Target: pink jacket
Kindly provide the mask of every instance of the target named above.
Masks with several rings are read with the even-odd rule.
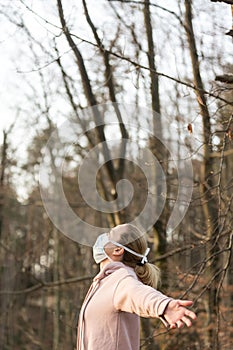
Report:
[[[154,317],[158,318],[163,312],[168,302],[172,299],[164,295],[153,288],[145,285],[139,281],[133,269],[120,262],[111,262],[105,266],[95,278],[86,296],[81,309],[79,317],[77,344],[77,350],[138,350],[140,347],[140,320],[139,316],[146,317]]]

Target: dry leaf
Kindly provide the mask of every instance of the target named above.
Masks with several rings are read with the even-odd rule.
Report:
[[[193,132],[192,124],[190,122],[187,127],[187,128],[191,135]]]
[[[233,130],[230,128],[229,127],[227,131],[226,132],[226,136],[229,138],[230,142],[233,138]]]

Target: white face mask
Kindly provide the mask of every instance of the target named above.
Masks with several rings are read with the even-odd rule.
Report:
[[[111,243],[113,243],[115,245],[123,248],[129,252],[134,255],[142,258],[140,263],[143,265],[144,263],[148,262],[147,257],[148,254],[150,250],[150,248],[147,248],[144,254],[144,255],[138,253],[134,251],[129,248],[124,246],[121,244],[114,241],[110,240],[107,234],[108,233],[104,233],[100,235],[99,235],[93,247],[93,256],[96,263],[98,264],[104,260],[107,259],[112,260],[106,253],[104,249],[105,245],[110,242]]]
[[[102,233],[104,234],[99,235],[93,247],[93,257],[96,263],[98,264],[107,258],[109,258],[106,253],[104,249],[104,247],[109,241],[108,237],[106,233]]]

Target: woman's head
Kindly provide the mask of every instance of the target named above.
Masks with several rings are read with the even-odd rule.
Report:
[[[141,264],[142,258],[144,255],[148,253],[147,248],[148,248],[146,238],[139,229],[135,226],[131,224],[123,224],[117,226],[110,230],[109,235],[109,239],[116,242],[138,254],[142,256],[138,256],[125,249],[121,260],[129,266],[134,267],[134,269],[137,264]]]
[[[160,279],[160,275],[159,270],[156,266],[147,262],[148,247],[146,238],[140,230],[135,226],[131,224],[123,224],[115,227],[107,234],[110,242],[106,244],[104,249],[107,255],[112,259],[116,261],[122,261],[126,265],[135,269],[135,271],[138,277],[143,283],[151,286],[156,288]],[[121,245],[114,245],[114,242]]]
[[[130,259],[133,256],[137,258],[132,261],[133,265],[136,263],[141,265],[147,262],[147,257],[149,250],[146,240],[142,234],[135,226],[128,224],[119,225],[114,228],[108,233],[104,233],[98,236],[93,248],[93,253],[96,263],[99,263],[107,259],[111,261],[128,261],[126,252],[128,253]],[[132,246],[132,248],[129,247]]]

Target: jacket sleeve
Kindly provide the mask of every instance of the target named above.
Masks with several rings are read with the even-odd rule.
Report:
[[[144,284],[132,276],[128,275],[118,282],[114,293],[113,300],[114,307],[119,311],[123,311],[133,313],[143,317],[151,317],[160,318],[163,314],[165,309],[169,302],[173,299],[165,295],[153,288]]]

